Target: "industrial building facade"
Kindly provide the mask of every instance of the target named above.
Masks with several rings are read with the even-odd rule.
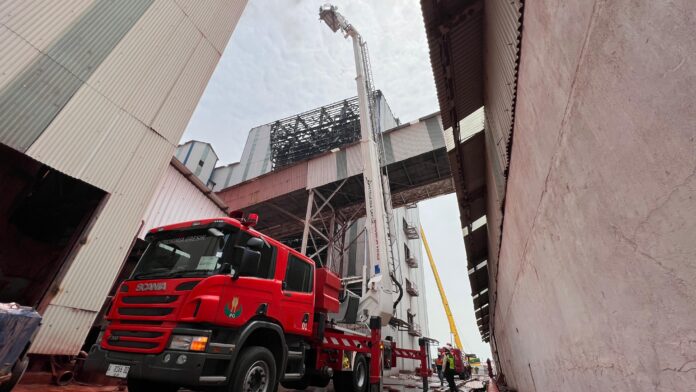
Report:
[[[4,184],[0,205],[0,301],[11,300],[38,307],[45,321],[30,351],[36,354],[77,354],[140,230],[149,204],[164,175],[171,171],[170,163],[174,150],[247,2],[220,0],[205,2],[178,0],[126,1],[48,1],[37,4],[20,0],[4,2],[0,14],[0,183]]]
[[[252,128],[249,135],[239,162],[215,168],[210,179],[215,185],[213,189],[218,191],[307,159],[352,144],[359,140],[359,113],[357,96],[266,124]],[[379,128],[383,131],[389,130],[399,125],[382,93],[378,89],[375,94],[375,114]]]
[[[694,130],[696,67],[687,54],[696,52],[692,19],[696,6],[693,2],[583,1],[451,1],[421,0],[431,57],[444,125],[454,135],[461,134],[467,119],[483,107],[486,130],[468,138],[459,138],[450,156],[462,219],[474,308],[482,339],[490,344],[500,373],[508,386],[520,391],[564,390],[693,391],[696,350],[696,275],[694,271],[696,215],[696,134]]]

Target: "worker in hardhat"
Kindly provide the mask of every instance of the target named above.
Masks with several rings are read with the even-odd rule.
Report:
[[[445,386],[444,385],[443,363],[443,355],[442,353],[438,353],[438,357],[435,361],[436,368],[438,377],[441,383],[441,387]]]
[[[449,348],[445,348],[445,353],[443,361],[444,371],[445,377],[447,380],[449,386],[450,392],[456,392],[458,391],[454,380],[456,372],[455,367],[455,359]]]

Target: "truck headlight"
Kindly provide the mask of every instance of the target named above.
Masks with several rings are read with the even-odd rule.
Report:
[[[170,343],[168,348],[176,350],[201,351],[205,351],[208,341],[208,337],[204,336],[175,335],[173,335]]]

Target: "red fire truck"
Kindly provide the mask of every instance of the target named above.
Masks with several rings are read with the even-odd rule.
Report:
[[[450,351],[454,359],[455,368],[455,372],[461,380],[468,380],[471,376],[471,365],[469,362],[469,356],[476,356],[473,354],[464,354],[460,349],[450,346],[438,348],[438,353],[444,356],[446,353],[446,351]]]
[[[125,378],[130,392],[153,391],[176,391],[179,387],[236,391],[274,392],[279,383],[288,388],[303,389],[308,386],[325,386],[333,379],[336,392],[381,390],[382,367],[393,362],[396,356],[420,360],[419,375],[426,377],[430,374],[427,355],[427,339],[421,339],[420,350],[398,349],[391,340],[382,340],[380,318],[370,318],[368,332],[362,333],[337,325],[330,316],[339,310],[340,278],[304,255],[253,229],[259,217],[250,213],[247,217],[211,219],[181,223],[152,229],[146,237],[149,245],[130,278],[121,284],[107,314],[108,326],[90,352],[86,369],[105,372],[107,376]]]

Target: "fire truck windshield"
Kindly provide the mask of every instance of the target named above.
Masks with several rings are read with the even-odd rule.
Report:
[[[154,241],[149,245],[138,264],[132,276],[133,279],[142,279],[171,277],[208,276],[214,274],[220,270],[223,265],[223,252],[228,241],[236,236],[237,230],[224,232],[214,229],[210,229],[169,236]]]

